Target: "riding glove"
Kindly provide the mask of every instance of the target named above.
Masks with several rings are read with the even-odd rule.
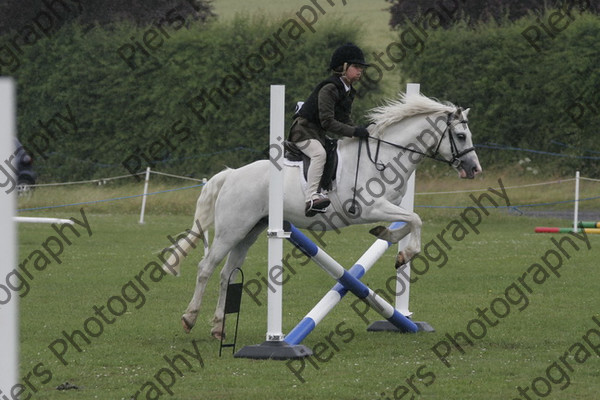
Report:
[[[369,137],[369,133],[366,127],[362,126],[359,126],[355,127],[353,136],[356,137],[362,138],[366,138]]]

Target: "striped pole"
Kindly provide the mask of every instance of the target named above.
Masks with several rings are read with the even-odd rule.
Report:
[[[367,303],[376,311],[391,323],[399,329],[405,332],[418,332],[417,325],[404,316],[391,305],[346,270],[330,256],[316,245],[310,239],[294,226],[290,223],[290,230],[291,234],[289,240],[313,260],[333,278],[345,288]],[[306,321],[300,330],[310,332],[312,323],[317,321]],[[290,340],[295,342],[302,334],[299,330]],[[355,269],[355,274],[358,274]]]
[[[300,322],[297,326],[292,329],[285,337],[285,341],[290,344],[300,344],[305,338],[340,301],[347,293],[348,289],[338,282],[313,308]],[[347,272],[356,279],[360,279],[367,272],[392,244],[382,239],[377,239],[361,257]],[[388,228],[392,230],[401,229],[405,230],[404,235],[409,233],[408,225],[404,222],[395,222]]]
[[[570,233],[574,232],[578,233],[595,234],[600,234],[600,228],[579,228],[574,231],[573,228],[546,227],[535,227],[535,233]]]
[[[600,222],[584,221],[582,221],[577,225],[581,228],[600,228]]]

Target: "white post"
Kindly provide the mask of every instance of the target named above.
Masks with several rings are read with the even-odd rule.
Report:
[[[271,85],[270,92],[271,99],[270,106],[270,138],[269,153],[270,169],[269,191],[268,254],[267,321],[266,341],[257,345],[245,346],[233,356],[237,358],[266,359],[276,359],[280,360],[302,358],[312,355],[312,351],[305,346],[297,344],[289,344],[284,341],[285,336],[282,331],[283,271],[283,239],[290,237],[290,233],[285,232],[283,223],[284,195],[284,160],[285,86],[281,85]]]
[[[577,232],[578,228],[578,217],[579,195],[580,171],[576,171],[575,186],[575,199],[574,206],[573,227],[573,232]]]
[[[396,283],[396,297],[395,308],[408,318],[413,313],[409,311],[409,301],[410,283],[409,281],[411,265],[409,261],[406,265],[398,269]],[[401,206],[408,211],[413,212],[414,208],[415,178],[415,172],[413,172],[407,181],[407,190],[401,202]],[[407,83],[406,94],[407,96],[420,94],[420,84],[416,83]],[[398,244],[399,252],[406,247],[410,239],[410,234],[401,239]]]
[[[2,290],[0,296],[0,391],[6,394],[11,393],[11,389],[18,381],[18,295]],[[2,254],[2,262],[0,262],[0,276],[3,280],[17,265],[16,254],[16,245],[15,224],[13,219],[15,212],[15,201],[16,185],[0,188],[0,254]],[[14,138],[16,130],[15,85],[10,78],[0,78],[0,163],[5,164],[3,170],[8,174],[12,174],[11,168],[7,168],[6,162],[14,163],[10,156],[14,157],[15,145]],[[15,176],[4,176],[0,181],[15,182]]]
[[[147,167],[145,177],[144,189],[142,199],[142,204],[141,208],[139,224],[144,224],[144,217],[146,202],[147,195],[148,191],[148,187],[150,174],[150,167]]]
[[[267,301],[268,305],[267,316],[267,332],[266,337],[267,341],[283,341],[284,337],[282,330],[282,284],[282,268],[284,231],[283,226],[283,211],[284,193],[283,156],[283,145],[285,113],[285,85],[271,85],[270,120],[270,145],[269,149],[270,171],[269,196],[268,254],[268,280]]]

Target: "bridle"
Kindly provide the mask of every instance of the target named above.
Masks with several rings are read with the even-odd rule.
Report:
[[[456,132],[453,132],[452,125],[454,117],[454,113],[447,113],[446,128],[442,134],[432,154],[387,141],[383,139],[371,136],[367,138],[377,142],[376,146],[375,155],[373,156],[369,145],[366,146],[368,156],[370,160],[376,167],[378,171],[383,171],[386,167],[384,164],[378,161],[380,148],[382,143],[400,149],[421,155],[432,159],[441,162],[448,164],[455,168],[460,166],[461,162],[460,158],[469,153],[476,150],[474,146],[465,149],[461,151],[458,150],[458,147],[454,138]],[[452,158],[448,160],[439,155],[439,149],[443,141],[447,135],[450,146]],[[360,161],[361,148],[363,140],[359,141],[359,153],[358,157]],[[457,122],[467,124],[468,123],[468,119],[463,119]]]
[[[462,156],[476,150],[474,146],[459,151],[454,138],[455,132],[453,132],[452,127],[454,113],[447,113],[446,128],[442,134],[432,154],[421,151],[417,149],[411,148],[387,141],[383,139],[371,136],[359,139],[358,155],[352,203],[348,211],[352,214],[356,214],[356,199],[358,175],[360,164],[361,153],[363,141],[365,142],[368,158],[375,166],[377,170],[381,172],[385,170],[388,166],[378,161],[380,148],[382,143],[393,147],[421,155],[437,161],[445,163],[455,168],[459,167],[462,161],[460,159]],[[439,148],[446,135],[450,145],[452,158],[448,160],[439,155]],[[374,157],[368,142],[369,139],[377,141]],[[468,119],[462,119],[457,123],[468,123]],[[458,108],[461,116],[462,114],[462,108]]]

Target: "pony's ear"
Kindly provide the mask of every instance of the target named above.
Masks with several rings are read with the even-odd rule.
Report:
[[[469,112],[470,108],[466,109],[467,110],[460,108],[462,107],[458,107],[454,113],[453,112],[453,117],[456,119],[467,119],[467,116]]]

